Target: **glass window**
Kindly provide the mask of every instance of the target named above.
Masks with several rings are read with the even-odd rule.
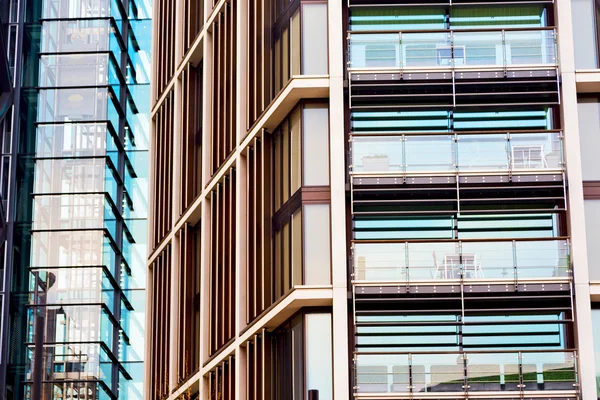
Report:
[[[327,34],[327,4],[302,4],[302,73],[305,75],[324,75],[328,73]]]
[[[322,105],[307,105],[304,110],[303,127],[303,159],[304,157],[303,177],[305,186],[324,186],[329,185],[329,131],[328,108]]]
[[[292,215],[292,247],[291,245],[292,253],[292,285],[302,285],[302,213],[301,209]]]
[[[396,30],[400,31],[409,30],[440,30],[446,28],[445,10],[442,8],[436,8],[396,7],[366,8],[361,7],[351,9],[350,22],[349,30],[356,31],[379,30]]]
[[[307,395],[306,399],[314,398],[308,394],[316,391],[318,399],[332,399],[332,329],[331,314],[306,314],[306,383]]]
[[[331,283],[330,270],[330,208],[329,204],[312,204],[304,206],[303,216],[304,222],[304,260],[305,272],[304,283],[307,285],[325,285]]]
[[[600,280],[600,265],[597,263],[600,258],[600,200],[585,200],[584,205],[586,224],[587,251],[588,257],[589,280]]]
[[[597,155],[600,150],[600,105],[597,98],[578,99],[578,116],[579,120],[582,172],[583,180],[600,180],[600,163]]]
[[[302,319],[300,316],[292,327],[293,351],[293,358],[292,362],[293,370],[293,376],[294,400],[300,400],[304,397],[302,396],[304,376],[304,340]]]
[[[301,44],[300,21],[300,13],[298,9],[292,17],[291,22],[291,72],[292,76],[300,74],[301,62]]]
[[[470,28],[474,29],[497,28],[508,27],[512,28],[527,27],[546,27],[547,14],[545,8],[541,5],[524,5],[520,6],[512,5],[509,7],[501,6],[479,7],[456,7],[450,8],[450,24],[452,28]]]
[[[600,309],[592,309],[592,324],[594,344],[595,372],[596,370],[597,397],[600,398]]]
[[[302,180],[302,171],[301,148],[301,127],[300,108],[297,108],[293,113],[291,119],[291,164],[290,168],[291,172],[291,194],[293,194],[300,188]]]
[[[581,69],[593,69],[598,67],[597,41],[597,35],[594,18],[595,13],[594,0],[571,0],[572,8],[573,30],[574,41],[575,63],[576,68]],[[599,17],[596,16],[596,23]]]

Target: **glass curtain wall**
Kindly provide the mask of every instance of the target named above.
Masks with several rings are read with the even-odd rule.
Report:
[[[19,171],[21,185],[19,189],[17,269],[29,272],[15,277],[15,291],[27,294],[19,297],[21,312],[12,322],[19,346],[13,346],[11,357],[14,373],[14,397],[28,399],[143,399],[146,230],[148,180],[149,92],[152,2],[148,0],[39,0],[27,3],[25,19],[27,34],[23,76],[24,86]]]

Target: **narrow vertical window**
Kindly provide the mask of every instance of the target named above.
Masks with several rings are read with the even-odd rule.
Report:
[[[329,204],[311,204],[305,206],[303,211],[304,227],[304,265],[305,271],[304,284],[309,285],[325,285],[330,284],[331,280],[330,267],[330,208]]]
[[[302,74],[307,75],[324,75],[328,73],[327,34],[327,4],[304,4],[302,7]]]
[[[307,398],[333,399],[332,388],[332,327],[331,314],[323,314],[306,314],[306,328],[306,382]],[[318,392],[318,397],[309,397],[310,392]]]
[[[328,110],[326,106],[320,105],[307,105],[304,110],[303,127],[303,155],[304,161],[303,174],[304,186],[325,186],[329,185],[329,129]]]

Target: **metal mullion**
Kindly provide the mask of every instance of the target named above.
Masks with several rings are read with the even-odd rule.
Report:
[[[249,368],[249,364],[251,360],[251,345],[253,344],[249,340],[246,344],[246,369],[245,367],[246,375],[246,381],[247,385],[246,389],[250,395],[251,392],[251,388],[254,381],[253,377],[251,373],[251,369]],[[248,400],[254,400],[254,399],[251,395]]]
[[[236,397],[236,391],[235,393],[236,384],[235,361],[235,357],[231,355],[229,358],[230,366],[230,396],[231,394],[230,400],[234,400]]]
[[[259,390],[258,373],[259,365],[258,360],[259,348],[258,339],[258,335],[254,335],[253,338],[254,350],[252,359],[254,374],[253,379],[254,377],[253,386],[253,400],[259,400]]]
[[[212,336],[213,346],[212,351],[215,353],[218,347],[219,334],[219,330],[218,326],[219,322],[218,314],[219,306],[219,292],[218,288],[219,276],[219,270],[218,266],[219,262],[219,248],[220,238],[219,233],[220,231],[219,222],[220,182],[213,193],[213,201],[214,203],[212,207],[213,217],[213,226],[212,231],[213,249],[212,262],[213,276],[211,284],[213,291],[213,304],[211,312],[212,316]]]
[[[263,342],[263,365],[264,369],[263,378],[263,385],[264,391],[262,400],[271,400],[271,362],[271,341],[267,331],[264,327],[262,330]]]
[[[232,4],[229,2],[225,4],[223,15],[223,27],[222,31],[223,43],[223,58],[222,62],[223,74],[223,85],[222,108],[223,128],[222,132],[223,136],[222,141],[222,152],[221,159],[225,160],[229,153],[230,123],[229,112],[233,104],[229,96],[232,76],[229,73],[229,64],[231,63],[230,44],[231,37],[230,36],[230,17]]]
[[[221,283],[220,292],[221,299],[220,300],[221,322],[220,320],[221,328],[221,345],[227,342],[226,325],[226,314],[227,310],[225,308],[226,301],[225,299],[226,295],[225,291],[226,281],[225,273],[226,263],[226,258],[225,254],[227,250],[226,247],[226,222],[225,224],[227,208],[226,202],[227,192],[227,181],[228,177],[226,176],[221,184],[220,203],[220,212],[219,216],[220,232],[219,239],[220,237],[220,263],[219,267],[221,276],[220,285]]]
[[[253,228],[255,244],[255,257],[256,269],[255,273],[257,277],[256,282],[257,288],[256,292],[255,305],[256,315],[264,309],[265,297],[265,278],[263,257],[264,255],[264,236],[262,232],[263,221],[265,217],[262,199],[264,184],[262,165],[263,155],[264,154],[263,147],[264,142],[260,139],[255,139],[255,155],[254,159],[255,189],[254,193],[255,213],[255,224]]]
[[[189,117],[186,106],[187,106],[188,79],[187,72],[187,67],[181,72],[181,84],[182,92],[180,100],[181,108],[181,112],[180,116],[183,122],[181,125],[181,130],[176,134],[180,135],[180,158],[179,162],[180,164],[179,185],[180,199],[178,207],[178,214],[181,216],[186,207],[187,201],[187,194],[188,190],[187,185],[187,167],[188,153],[187,136],[189,121]]]
[[[184,337],[182,342],[184,343],[184,366],[183,364],[184,372],[183,378],[186,378],[192,370],[191,365],[191,354],[188,353],[192,346],[191,345],[193,329],[189,329],[193,320],[193,309],[191,309],[188,299],[191,299],[193,304],[193,298],[194,294],[193,287],[193,280],[190,276],[191,266],[191,260],[188,254],[191,250],[189,244],[190,230],[188,224],[185,224],[182,232],[184,236],[183,245],[183,266],[184,274],[183,278],[184,286],[183,306],[184,312]]]
[[[218,55],[216,68],[218,78],[217,83],[215,86],[217,93],[217,110],[216,114],[217,118],[217,128],[215,132],[217,136],[216,160],[215,171],[219,168],[223,159],[221,154],[223,145],[222,141],[224,128],[223,113],[223,97],[224,93],[223,88],[223,54],[224,49],[223,42],[223,14],[219,13],[219,22],[217,32]]]
[[[236,242],[237,238],[236,231],[236,184],[236,177],[235,175],[236,171],[235,168],[232,173],[230,196],[230,227],[229,225],[230,233],[230,250],[232,254],[230,258],[230,275],[229,286],[231,302],[230,303],[231,306],[229,319],[230,323],[230,337],[236,337],[236,331],[235,310],[237,306],[237,301],[239,300],[236,295],[235,276],[237,252],[236,251]]]
[[[262,69],[262,64],[259,64],[259,54],[260,44],[258,40],[259,35],[258,34],[260,28],[258,15],[262,10],[257,5],[257,0],[252,0],[252,5],[251,7],[253,11],[252,18],[253,20],[251,25],[252,27],[249,38],[252,45],[249,52],[251,74],[250,79],[253,86],[253,102],[250,111],[250,117],[247,125],[247,129],[256,121],[258,114],[259,103],[261,88],[260,88],[258,79],[259,73]]]
[[[215,294],[214,327],[215,331],[214,352],[218,349],[221,340],[220,321],[220,308],[222,308],[222,304],[220,300],[221,293],[219,285],[220,269],[220,265],[222,261],[220,251],[222,240],[221,236],[222,234],[220,222],[221,212],[221,199],[222,183],[219,183],[215,192],[216,194],[215,220],[215,229],[213,237],[215,241],[214,262],[215,281],[214,282]]]
[[[271,84],[267,85],[267,77],[269,76],[271,63],[267,62],[266,57],[266,48],[270,48],[271,38],[270,36],[271,30],[267,28],[268,24],[265,17],[265,4],[267,0],[258,0],[260,3],[260,23],[259,23],[262,34],[262,40],[260,44],[260,59],[261,73],[260,80],[258,80],[258,84],[260,87],[261,98],[260,96],[260,107],[258,108],[257,117],[265,108],[267,103],[267,99],[270,95],[272,88]]]
[[[172,211],[170,201],[169,202],[171,187],[172,169],[170,168],[172,157],[170,141],[172,122],[172,114],[173,108],[171,107],[172,101],[171,93],[169,93],[167,100],[166,124],[165,135],[165,167],[164,171],[165,175],[165,191],[163,191],[165,212],[165,228],[162,236],[166,236],[170,229],[170,223],[171,219],[170,216]]]
[[[249,323],[253,320],[256,313],[257,281],[257,257],[256,242],[257,238],[252,235],[253,230],[255,227],[257,219],[256,192],[258,190],[256,186],[256,172],[255,168],[256,150],[256,139],[254,139],[248,149],[246,160],[247,160],[247,173],[246,186],[248,190],[247,195],[248,199],[247,206],[247,228],[248,234],[246,240],[248,248],[247,275],[246,283],[247,292],[246,296],[247,302],[247,307],[246,322]]]
[[[236,127],[238,102],[236,101],[237,75],[237,65],[236,61],[237,57],[236,53],[237,43],[237,22],[236,24],[237,12],[236,1],[232,1],[231,24],[231,35],[230,44],[231,42],[230,73],[231,80],[230,89],[230,109],[231,119],[230,123],[231,125],[230,136],[231,134],[229,151],[230,153],[237,147],[237,131]]]
[[[158,376],[157,365],[157,339],[156,335],[158,318],[157,317],[157,261],[152,263],[152,267],[149,272],[150,276],[150,291],[148,294],[151,300],[151,306],[150,313],[151,317],[149,329],[150,337],[151,341],[149,346],[151,350],[150,357],[150,390],[156,390],[156,387],[152,388],[153,384],[156,385],[156,377]]]
[[[157,185],[156,196],[156,205],[155,207],[157,219],[156,224],[156,233],[155,244],[161,242],[164,222],[163,220],[164,206],[162,199],[164,191],[164,144],[165,116],[165,108],[163,104],[157,116],[159,120],[157,125],[159,129],[156,136],[157,146],[158,162],[156,168]]]
[[[222,280],[223,288],[223,308],[224,343],[231,338],[229,318],[233,305],[231,301],[230,283],[231,275],[230,271],[231,255],[231,249],[230,244],[231,232],[229,228],[230,224],[231,216],[230,210],[231,206],[231,176],[227,176],[224,181],[223,186],[223,208],[222,212],[223,218],[223,262],[222,266],[224,279]]]
[[[262,192],[261,205],[262,214],[261,221],[262,246],[263,248],[262,254],[263,294],[263,309],[273,301],[272,268],[273,263],[272,256],[272,245],[266,246],[267,243],[272,244],[272,231],[271,219],[272,209],[271,179],[272,152],[271,154],[272,142],[271,137],[263,130],[261,161],[262,166],[261,183]]]
[[[212,86],[213,90],[212,97],[212,121],[213,121],[211,146],[212,166],[211,174],[216,171],[219,164],[218,157],[218,142],[219,120],[218,116],[219,106],[219,70],[218,66],[219,48],[219,21],[220,15],[215,18],[213,25],[212,56],[213,54],[212,65],[212,71],[213,81]]]
[[[159,36],[160,40],[160,53],[161,59],[159,64],[161,69],[160,85],[160,89],[159,93],[161,93],[165,90],[167,79],[166,80],[167,70],[167,48],[166,50],[167,43],[166,39],[167,31],[167,23],[165,18],[166,14],[166,0],[161,0],[160,5],[160,9],[161,23],[158,25],[162,27],[162,31]]]
[[[259,245],[260,241],[259,232],[261,214],[261,203],[260,198],[261,192],[260,179],[259,175],[260,167],[259,163],[260,151],[259,147],[261,143],[256,137],[254,140],[254,151],[252,160],[253,182],[254,186],[252,190],[253,218],[251,229],[252,234],[253,260],[254,269],[253,273],[254,277],[254,295],[252,300],[253,306],[253,317],[258,316],[262,297],[262,283],[263,279],[262,274],[262,262],[260,249]]]
[[[247,291],[247,296],[246,323],[249,323],[253,318],[255,314],[254,310],[256,286],[255,281],[256,281],[255,274],[256,269],[255,258],[255,248],[254,244],[255,238],[250,233],[246,239],[248,250],[247,275],[246,285]],[[255,217],[255,207],[254,200],[255,182],[253,166],[253,159],[255,156],[254,146],[249,146],[247,153],[247,164],[246,187],[248,188],[249,200],[247,207],[247,224],[249,231],[251,230],[254,225]]]
[[[165,295],[164,290],[164,271],[165,267],[164,262],[164,252],[159,259],[159,272],[160,278],[157,283],[159,296],[158,301],[158,308],[160,315],[164,315],[164,299]],[[164,333],[164,329],[159,329],[158,332],[157,359],[158,365],[159,379],[162,379],[164,376],[164,354],[163,349]],[[163,382],[159,380],[157,387],[157,391],[161,397],[163,393]]]

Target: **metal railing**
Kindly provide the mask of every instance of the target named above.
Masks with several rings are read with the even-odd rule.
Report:
[[[348,37],[349,47],[348,70],[369,70],[428,69],[469,68],[473,67],[482,68],[488,67],[503,68],[524,66],[533,67],[558,66],[556,35],[556,28],[480,29],[462,29],[439,31],[359,31],[349,32]]]
[[[465,173],[499,173],[512,172],[519,173],[531,171],[560,172],[564,171],[563,135],[561,131],[550,130],[513,133],[477,133],[385,134],[350,134],[350,170],[352,174],[384,174]]]
[[[570,247],[569,240],[565,238],[552,238],[554,239],[486,240],[405,241],[354,241],[352,248],[353,269],[352,282],[357,283],[382,283],[386,282],[407,283],[439,282],[460,280],[479,281],[489,283],[495,281],[546,280],[570,280]]]
[[[361,394],[392,393],[409,395],[419,393],[462,392],[484,392],[565,391],[576,391],[578,386],[576,351],[554,351],[542,350],[540,351],[529,351],[497,352],[493,351],[477,352],[404,353],[360,352],[354,355],[354,394],[359,398]]]

